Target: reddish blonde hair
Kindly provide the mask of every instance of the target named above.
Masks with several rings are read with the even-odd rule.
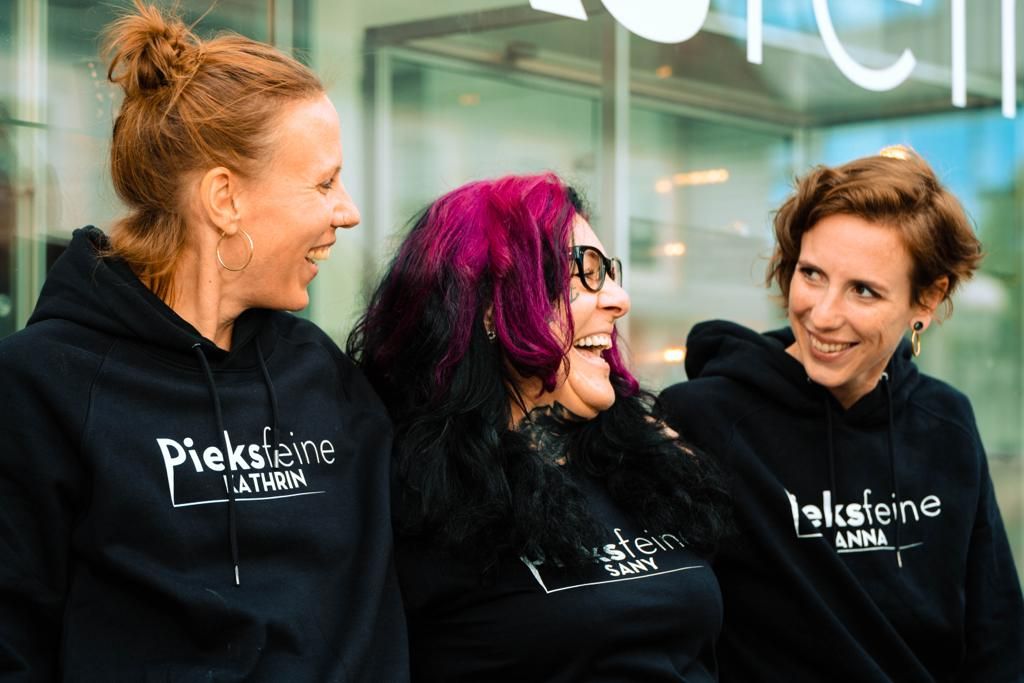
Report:
[[[949,278],[942,300],[947,314],[952,311],[951,296],[961,282],[970,279],[983,257],[981,246],[959,201],[940,182],[927,162],[911,149],[900,146],[883,150],[883,154],[860,158],[836,167],[818,166],[797,180],[794,193],[779,208],[774,217],[776,245],[767,270],[766,284],[776,283],[788,304],[789,286],[798,262],[803,235],[823,219],[838,214],[856,216],[872,223],[886,226],[898,232],[912,259],[911,285],[912,303],[924,304],[926,295],[940,277]]]
[[[105,30],[104,53],[110,61],[108,79],[124,88],[124,101],[114,123],[110,156],[112,180],[119,197],[126,203],[130,212],[112,227],[109,254],[126,260],[147,286],[163,299],[170,300],[175,265],[187,241],[188,230],[184,217],[186,179],[189,174],[222,165],[244,176],[255,176],[260,162],[268,159],[272,133],[282,108],[290,102],[312,98],[324,92],[321,82],[307,67],[270,46],[235,34],[224,34],[203,42],[178,16],[164,14],[154,6],[135,0],[135,12],[117,19]]]

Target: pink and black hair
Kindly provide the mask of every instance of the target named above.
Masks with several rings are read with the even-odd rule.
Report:
[[[412,537],[490,565],[502,554],[544,556],[570,562],[590,562],[585,552],[600,537],[577,479],[579,470],[604,477],[611,497],[650,529],[688,530],[690,547],[709,547],[724,526],[719,504],[726,495],[706,466],[666,434],[651,417],[651,398],[625,368],[615,346],[605,353],[617,401],[593,420],[554,420],[553,430],[564,430],[564,448],[553,454],[511,422],[513,400],[523,404],[514,377],[539,377],[545,390],[553,390],[573,337],[570,302],[572,228],[576,215],[586,216],[580,196],[553,174],[506,177],[467,184],[437,199],[414,222],[348,341],[347,351],[366,374],[388,408],[395,425],[395,527],[400,537]],[[489,340],[483,323],[489,310],[496,340]],[[564,335],[550,329],[553,319],[564,323]],[[540,417],[520,421],[540,427]]]
[[[469,183],[439,198],[422,213],[401,246],[357,331],[366,340],[364,362],[406,386],[410,377],[401,372],[412,345],[418,349],[416,364],[425,363],[432,370],[430,400],[442,400],[451,388],[454,370],[464,361],[472,345],[487,345],[483,322],[485,312],[491,308],[497,348],[519,376],[540,378],[546,391],[555,389],[559,369],[566,362],[573,331],[571,316],[562,316],[559,311],[568,311],[573,219],[579,214],[586,217],[580,195],[551,173],[535,175],[513,176]],[[627,395],[635,394],[639,387],[614,347],[604,353],[618,388]],[[552,332],[549,321],[565,317],[566,336],[562,339]],[[514,387],[507,375],[503,384]]]

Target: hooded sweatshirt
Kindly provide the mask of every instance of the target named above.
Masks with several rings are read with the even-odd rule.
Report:
[[[393,565],[388,483],[391,429],[385,410],[365,380],[329,338],[313,324],[284,313],[249,309],[235,321],[231,351],[217,348],[143,286],[124,262],[96,256],[107,240],[97,228],[83,228],[51,270],[28,326],[0,343],[0,676],[5,681],[399,681],[407,679],[405,627]]]
[[[686,368],[690,381],[668,388],[659,399],[668,423],[701,448],[721,458],[732,480],[738,534],[724,542],[715,561],[724,601],[724,627],[718,650],[721,681],[894,682],[961,681],[996,683],[1024,681],[1024,613],[1020,586],[969,400],[948,385],[916,372],[907,343],[901,344],[876,387],[845,411],[826,389],[809,381],[801,364],[784,350],[795,341],[789,329],[762,335],[732,323],[717,321],[696,325],[689,336]]]

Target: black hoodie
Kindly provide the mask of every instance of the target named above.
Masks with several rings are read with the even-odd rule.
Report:
[[[388,485],[391,428],[384,409],[364,378],[318,327],[286,313],[250,309],[236,320],[230,353],[217,348],[146,289],[123,262],[96,257],[106,241],[100,230],[78,229],[67,251],[53,266],[27,329],[0,341],[0,677],[5,681],[399,681],[407,678],[405,628],[393,566]]]
[[[722,682],[883,682],[965,681],[995,683],[1024,681],[1024,609],[1018,580],[970,404],[963,395],[942,382],[919,374],[910,360],[909,344],[901,345],[876,388],[845,411],[826,389],[809,381],[801,364],[784,350],[794,341],[789,329],[761,335],[732,323],[716,321],[697,325],[689,335],[686,368],[690,381],[668,388],[659,399],[669,423],[698,446],[722,458],[733,480],[738,535],[724,543],[715,562],[725,605],[723,634],[718,648]]]

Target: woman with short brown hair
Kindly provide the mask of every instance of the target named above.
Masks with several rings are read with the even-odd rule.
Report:
[[[115,188],[129,210],[107,236],[95,227],[81,228],[50,272],[28,327],[0,342],[0,669],[6,680],[65,680],[400,681],[407,677],[404,621],[393,567],[388,474],[392,430],[386,412],[360,373],[319,328],[286,312],[307,306],[309,285],[335,241],[336,230],[357,225],[359,212],[341,182],[342,152],[338,115],[312,71],[269,46],[233,34],[202,41],[181,21],[137,0],[135,10],[109,27],[110,79],[124,89],[124,101],[114,124],[110,163]]]
[[[951,296],[960,283],[969,279],[982,260],[981,246],[958,200],[941,184],[928,164],[909,148],[894,145],[878,155],[857,159],[837,168],[818,166],[799,181],[794,192],[777,211],[774,220],[776,246],[768,268],[767,281],[778,286],[784,298],[788,297],[791,280],[797,268],[803,235],[825,218],[835,215],[850,215],[897,230],[912,260],[911,277],[912,299],[926,306],[933,284],[944,283],[941,300],[951,312]]]
[[[767,276],[781,288],[791,327],[763,334],[720,320],[697,325],[689,335],[686,368],[691,381],[668,388],[659,398],[668,422],[701,448],[720,456],[731,474],[738,535],[724,542],[714,563],[725,603],[724,627],[718,650],[722,681],[857,682],[1020,681],[1024,675],[1024,613],[1020,585],[993,490],[985,455],[968,398],[943,382],[918,373],[911,359],[922,352],[922,336],[960,283],[970,277],[981,259],[980,246],[959,203],[939,182],[928,164],[910,149],[899,147],[836,167],[819,166],[803,177],[775,217],[777,246]]]

